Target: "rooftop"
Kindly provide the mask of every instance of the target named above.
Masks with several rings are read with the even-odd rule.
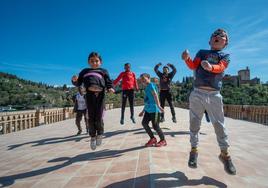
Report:
[[[198,169],[190,169],[187,165],[190,146],[189,141],[189,119],[188,110],[176,108],[178,124],[172,123],[169,109],[166,109],[166,123],[160,124],[166,136],[168,146],[160,148],[151,147],[145,149],[144,144],[149,140],[141,125],[141,119],[136,116],[137,124],[132,124],[127,118],[124,126],[119,125],[120,108],[107,111],[105,115],[105,135],[102,146],[93,151],[89,148],[89,136],[85,133],[79,136],[75,135],[77,131],[73,119],[8,134],[0,136],[0,186],[21,187],[50,187],[73,187],[135,187],[139,188],[144,187],[160,188],[167,187],[240,187],[259,188],[268,186],[268,140],[268,127],[260,124],[226,118],[226,125],[228,130],[230,142],[230,152],[237,169],[237,175],[233,176],[226,174],[218,157],[219,152],[213,127],[204,120],[201,127],[198,165]],[[135,111],[137,115],[141,111],[142,107],[136,107]],[[125,117],[129,117],[129,108],[127,108]]]

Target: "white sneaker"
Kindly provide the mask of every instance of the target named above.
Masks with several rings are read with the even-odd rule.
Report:
[[[96,137],[91,137],[90,146],[92,150],[95,150],[96,148]]]
[[[102,144],[102,135],[98,135],[96,139],[96,145],[99,146]]]

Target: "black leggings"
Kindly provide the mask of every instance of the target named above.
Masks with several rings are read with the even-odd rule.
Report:
[[[132,89],[128,90],[123,90],[122,93],[122,99],[121,114],[121,119],[124,119],[124,115],[127,99],[128,97],[130,108],[131,118],[135,117],[134,116],[134,90]]]
[[[165,102],[166,98],[170,107],[172,116],[175,117],[175,112],[174,107],[172,101],[172,96],[170,91],[168,90],[160,90],[160,105],[163,109],[165,106]],[[161,117],[164,117],[164,113],[161,113]]]
[[[164,140],[165,138],[163,133],[160,127],[159,126],[159,122],[160,118],[159,113],[151,113],[145,112],[142,122],[142,124],[145,130],[150,137],[150,138],[154,138],[153,132],[152,131],[150,127],[149,126],[149,122],[152,121],[152,125],[155,131],[156,131],[160,138],[160,140]]]
[[[88,114],[88,118],[89,134],[91,137],[95,137],[97,133],[97,135],[102,135],[104,131],[103,115],[104,111],[105,103],[104,96],[105,98],[105,93],[103,92],[97,92],[99,93],[88,91],[86,95],[86,99]]]

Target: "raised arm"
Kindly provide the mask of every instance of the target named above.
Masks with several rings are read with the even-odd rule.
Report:
[[[171,78],[172,79],[176,73],[177,71],[174,65],[172,64],[166,64],[170,67],[171,67],[172,70],[169,74]]]
[[[200,65],[201,61],[201,59],[198,54],[199,54],[198,52],[196,56],[193,61],[191,58],[188,50],[185,50],[182,54],[182,58],[190,69],[193,70],[194,70]]]
[[[158,67],[162,65],[162,63],[158,63],[154,68],[154,70],[158,77],[162,77],[162,73],[158,70],[160,68]]]

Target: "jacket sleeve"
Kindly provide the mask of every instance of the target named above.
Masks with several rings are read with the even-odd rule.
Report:
[[[230,61],[229,59],[229,55],[226,55],[225,57],[220,60],[218,64],[214,65],[212,65],[212,69],[211,72],[216,73],[220,73],[225,72],[223,71],[227,68]]]
[[[122,71],[117,78],[113,81],[114,86],[116,86],[121,79],[122,79],[123,73]]]
[[[170,64],[171,69],[172,67],[172,72],[170,74],[170,79],[174,79],[173,78],[177,71],[174,65],[172,64]]]
[[[104,71],[104,75],[105,83],[107,89],[113,88],[113,84],[110,78],[109,74],[107,70],[102,70]]]
[[[158,77],[161,78],[162,77],[162,73],[158,70],[159,66],[160,65],[156,65],[154,68],[154,70]]]
[[[201,61],[201,54],[200,56],[201,52],[199,51],[196,55],[193,61],[190,57],[189,57],[185,62],[190,69],[193,70],[194,70],[200,65]]]

